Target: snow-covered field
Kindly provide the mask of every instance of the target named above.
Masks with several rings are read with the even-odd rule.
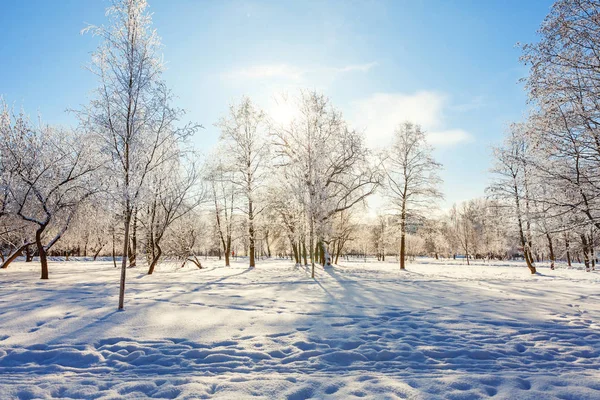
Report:
[[[328,270],[318,269],[317,279],[312,281],[306,271],[283,260],[264,261],[251,271],[240,262],[226,269],[216,260],[206,260],[204,270],[163,265],[150,277],[141,269],[129,270],[125,312],[116,312],[119,273],[110,262],[52,262],[49,281],[38,280],[38,264],[19,262],[0,272],[0,399],[65,398],[232,398],[305,399],[309,398],[470,399],[600,399],[600,273],[576,270],[540,268],[540,275],[530,276],[525,266],[509,263],[470,266],[422,260],[408,265],[409,271],[399,272],[395,263],[347,262]]]

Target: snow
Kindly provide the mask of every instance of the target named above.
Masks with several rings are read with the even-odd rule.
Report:
[[[117,312],[119,272],[110,261],[51,261],[49,281],[40,281],[37,263],[16,262],[0,273],[0,399],[67,398],[277,398],[296,399],[319,398],[444,399],[600,399],[600,316],[599,273],[561,267],[554,271],[542,266],[534,277],[521,262],[500,262],[467,266],[461,261],[420,260],[407,264],[407,272],[399,272],[396,262],[342,262],[340,266],[317,270],[317,280],[310,279],[309,271],[292,265],[289,260],[264,260],[254,269],[246,269],[243,260],[234,261],[231,268],[220,267],[221,261],[208,259],[203,270],[191,266],[181,269],[169,264],[161,265],[151,277],[141,268],[128,270],[125,312]]]

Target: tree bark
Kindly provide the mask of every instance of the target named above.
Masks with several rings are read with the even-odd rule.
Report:
[[[296,265],[299,265],[300,263],[299,250],[299,244],[297,245],[292,239],[291,243],[294,257]]]
[[[566,255],[567,259],[568,267],[571,267],[571,260],[570,247],[570,243],[567,235],[565,232],[565,243]]]
[[[514,188],[516,208],[517,212],[517,216],[519,232],[521,243],[523,247],[524,256],[527,266],[532,274],[536,274],[536,269],[532,261],[530,252],[529,245],[525,237],[522,220],[520,208],[520,203],[518,193],[518,189],[515,184]]]
[[[584,259],[584,266],[585,264],[586,271],[591,271],[590,270],[589,247],[586,235],[581,233],[580,237],[582,242],[582,251]]]
[[[40,226],[36,231],[35,235],[41,267],[41,279],[49,279],[48,265],[47,260],[47,254],[42,242],[42,234],[46,227],[47,226]]]
[[[0,269],[5,269],[18,257],[22,254],[23,250],[24,250],[34,243],[27,243],[16,249],[7,257],[0,267]]]
[[[25,253],[25,262],[31,262],[33,261],[34,253],[31,249],[29,245],[24,247],[26,248],[24,249]]]
[[[308,265],[307,258],[307,254],[305,240],[304,238],[302,241],[302,251],[304,263],[305,266]]]
[[[594,246],[593,227],[590,233],[588,243],[589,252],[590,256],[591,270],[595,270],[596,260]]]
[[[406,221],[405,210],[403,209],[401,217],[401,228],[400,249],[399,261],[400,263],[400,270],[405,270],[405,254],[406,252],[405,247],[406,225]],[[404,209],[404,204],[403,207]]]
[[[549,254],[551,262],[551,269],[554,270],[555,268],[555,257],[552,239],[549,233],[546,233],[547,241],[548,239]]]
[[[112,234],[112,256],[114,267],[117,268],[116,258],[115,239],[115,229],[113,225]]]
[[[153,273],[156,266],[161,256],[162,252],[162,250],[160,246],[159,247],[159,243],[155,242],[154,245],[156,248],[156,254],[150,265],[148,272],[148,275],[151,275]]]
[[[249,249],[249,267],[254,269],[255,265],[255,233],[253,219],[254,219],[253,210],[253,203],[250,199],[248,202],[248,215]]]
[[[231,236],[227,236],[227,240],[226,240],[224,252],[225,260],[225,266],[228,267],[230,266],[231,245]]]
[[[131,268],[136,266],[137,244],[137,208],[134,208],[132,216],[132,223],[131,242],[131,246],[128,252],[129,263],[129,267]]]
[[[267,250],[267,257],[270,258],[271,258],[272,255],[269,240],[269,232],[267,229],[265,232],[265,239]]]

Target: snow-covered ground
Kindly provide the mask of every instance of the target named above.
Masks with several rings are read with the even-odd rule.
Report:
[[[142,268],[129,270],[125,312],[116,312],[119,272],[110,262],[51,262],[49,282],[38,280],[39,268],[35,263],[18,262],[0,272],[0,399],[65,398],[232,398],[305,399],[309,398],[468,399],[600,399],[600,273],[562,268],[554,271],[542,267],[538,275],[530,276],[525,266],[514,262],[472,266],[423,260],[408,265],[408,272],[399,272],[396,262],[347,262],[328,270],[317,269],[317,280],[312,280],[303,268],[296,268],[287,260],[262,261],[251,271],[240,261],[230,268],[221,267],[217,260],[207,260],[203,270],[162,265],[153,276],[145,276]]]

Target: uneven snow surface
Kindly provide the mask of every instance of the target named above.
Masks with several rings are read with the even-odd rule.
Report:
[[[119,271],[109,262],[51,262],[49,281],[40,281],[38,263],[17,262],[0,272],[0,399],[75,398],[227,398],[306,399],[310,398],[453,399],[600,399],[600,273],[561,267],[556,272],[542,267],[538,275],[530,276],[525,266],[514,262],[471,266],[422,260],[409,264],[407,272],[399,272],[396,262],[350,262],[325,270],[317,268],[317,280],[312,280],[305,269],[293,267],[288,259],[263,261],[251,271],[240,261],[225,269],[218,260],[204,260],[205,270],[164,264],[151,277],[141,268],[129,269],[125,312],[117,312]]]

